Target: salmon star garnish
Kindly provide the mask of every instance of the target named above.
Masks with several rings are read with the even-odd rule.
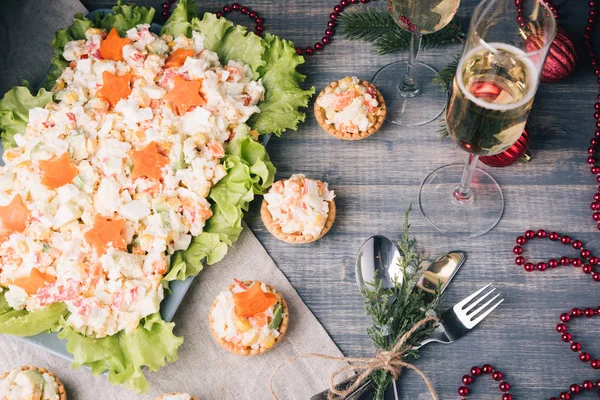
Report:
[[[20,195],[18,193],[7,206],[0,206],[0,220],[2,225],[2,229],[9,232],[23,232],[26,227],[26,223],[31,213],[24,203]]]
[[[175,76],[173,81],[175,86],[164,96],[164,100],[170,103],[178,115],[183,115],[192,107],[204,105],[206,102],[200,94],[201,80],[195,80],[189,81],[179,76]]]
[[[30,276],[18,278],[13,281],[13,285],[17,286],[23,289],[27,294],[32,295],[36,294],[38,290],[52,283],[56,282],[56,277],[52,275],[47,274],[40,271],[36,268],[32,268],[32,269],[29,275]]]
[[[93,227],[84,234],[84,239],[95,249],[97,256],[102,256],[107,250],[111,243],[114,248],[124,250],[127,246],[121,235],[121,232],[125,221],[117,218],[110,220],[106,219],[101,214],[96,214]]]
[[[169,158],[163,155],[159,152],[159,148],[156,142],[153,141],[141,151],[131,151],[130,154],[134,164],[131,178],[135,179],[142,176],[158,180],[161,178],[161,169],[169,163]]]
[[[78,168],[72,164],[69,154],[66,151],[62,156],[48,160],[41,160],[39,164],[42,171],[42,176],[41,183],[48,188],[55,189],[72,182],[75,177],[79,174]]]
[[[100,46],[100,53],[103,59],[117,61],[123,60],[122,49],[124,46],[131,43],[131,40],[125,38],[121,38],[116,28],[112,28],[110,32],[106,38],[101,41]]]
[[[102,75],[103,81],[103,86],[96,92],[97,96],[106,100],[114,107],[121,99],[126,98],[132,93],[131,84],[131,74],[125,74],[119,77],[105,70]]]
[[[185,49],[179,48],[169,55],[164,65],[165,68],[179,67],[183,65],[188,57],[194,56],[194,51],[190,49]]]
[[[260,284],[255,283],[251,288],[243,292],[235,293],[233,295],[235,307],[235,311],[238,316],[246,317],[250,317],[267,310],[267,309],[278,302],[276,294],[263,292]]]

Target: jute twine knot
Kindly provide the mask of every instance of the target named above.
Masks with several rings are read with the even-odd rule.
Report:
[[[392,376],[394,380],[397,380],[401,373],[402,368],[408,368],[416,372],[426,384],[433,400],[438,400],[437,395],[430,381],[422,371],[413,365],[403,360],[405,354],[413,348],[407,342],[415,332],[416,332],[429,322],[433,322],[437,326],[438,320],[436,316],[429,316],[416,323],[410,330],[403,334],[393,348],[387,351],[379,350],[372,358],[362,358],[338,357],[315,353],[310,353],[298,355],[290,358],[278,367],[272,374],[270,378],[270,388],[272,396],[275,400],[279,400],[273,389],[273,378],[283,367],[301,358],[309,358],[314,357],[329,360],[335,360],[348,362],[350,364],[336,370],[330,377],[328,399],[344,398],[348,396],[365,382],[373,372],[380,370],[384,370]],[[360,371],[354,383],[346,389],[338,390],[335,383],[337,376],[349,370],[356,371]]]

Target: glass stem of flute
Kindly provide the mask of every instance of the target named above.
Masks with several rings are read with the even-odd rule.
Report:
[[[420,33],[412,32],[411,39],[409,57],[407,69],[400,88],[400,92],[403,97],[412,97],[416,96],[419,92],[419,86],[415,79],[414,74],[414,70],[416,66],[416,62],[420,48],[421,44],[422,36]]]
[[[471,185],[474,173],[476,169],[479,158],[479,155],[469,154],[465,164],[460,185],[456,188],[453,194],[454,198],[460,203],[462,204],[470,202],[473,200],[473,195],[471,189]]]

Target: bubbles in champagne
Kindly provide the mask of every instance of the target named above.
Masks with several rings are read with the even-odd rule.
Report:
[[[453,92],[446,113],[446,124],[453,139],[468,152],[480,155],[492,155],[500,153],[510,147],[520,136],[524,128],[533,99],[538,81],[537,72],[532,62],[526,58],[524,52],[512,46],[498,43],[492,43],[473,49],[462,58],[459,64],[453,86]]]
[[[435,32],[445,27],[453,18],[456,13],[461,0],[388,0],[388,7],[393,18],[402,28],[408,31],[426,34]]]

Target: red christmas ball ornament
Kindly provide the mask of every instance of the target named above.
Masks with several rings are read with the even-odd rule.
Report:
[[[568,32],[563,28],[559,26],[556,32],[556,36],[551,45],[548,54],[547,59],[542,72],[541,81],[546,82],[556,82],[561,81],[569,77],[574,71],[577,64],[577,50]]]
[[[577,62],[577,52],[569,33],[563,28],[559,26],[556,31],[556,35],[550,47],[540,80],[548,83],[561,81],[567,78],[574,72]],[[527,38],[526,47],[527,51],[534,51],[540,49],[543,45],[543,40],[536,38],[535,34]]]
[[[529,143],[529,135],[526,127],[521,136],[509,149],[497,155],[480,157],[480,160],[485,164],[492,167],[503,167],[508,166],[518,161],[522,158],[528,161],[530,157],[527,151]]]

